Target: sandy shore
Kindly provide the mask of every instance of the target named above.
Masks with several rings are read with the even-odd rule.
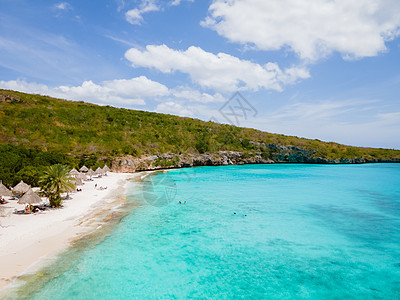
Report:
[[[3,205],[8,212],[6,217],[0,217],[0,295],[19,276],[26,273],[34,272],[48,260],[67,248],[72,242],[94,230],[100,225],[95,217],[103,211],[122,204],[126,201],[124,197],[129,179],[137,178],[143,175],[139,173],[132,174],[122,173],[111,173],[101,178],[94,178],[94,181],[86,181],[81,192],[75,192],[70,195],[72,199],[63,201],[63,208],[49,210],[39,213],[28,215],[17,215],[12,213],[15,208],[23,209],[25,205],[19,205],[15,200]],[[108,187],[104,190],[100,190],[99,187]]]

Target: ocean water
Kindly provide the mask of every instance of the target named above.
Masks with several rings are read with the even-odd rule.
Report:
[[[400,299],[400,164],[328,165],[275,164],[263,165],[204,167],[176,170],[147,177],[142,185],[132,185],[130,193],[141,204],[129,214],[103,239],[94,246],[83,249],[67,269],[40,285],[40,289],[24,295],[31,299],[255,299]]]

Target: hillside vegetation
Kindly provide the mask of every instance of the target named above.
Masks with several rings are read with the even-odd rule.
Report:
[[[391,160],[400,158],[400,151],[396,150],[354,147],[308,139],[269,133],[253,129],[232,126],[163,114],[104,106],[100,106],[82,102],[61,100],[45,96],[35,95],[0,89],[0,142],[1,146],[0,178],[10,184],[14,183],[18,178],[9,174],[10,180],[4,177],[5,172],[11,171],[4,164],[18,166],[12,172],[16,174],[29,165],[34,169],[40,166],[56,163],[65,163],[77,167],[85,163],[89,165],[103,164],[114,157],[130,155],[135,157],[150,154],[174,153],[178,154],[193,153],[211,153],[221,151],[260,152],[268,159],[271,150],[268,145],[292,146],[307,150],[314,156],[328,159],[355,158]],[[12,153],[21,158],[18,163],[7,158]]]

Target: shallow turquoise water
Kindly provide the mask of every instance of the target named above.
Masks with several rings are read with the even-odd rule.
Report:
[[[29,296],[35,299],[160,299],[208,298],[221,299],[243,298],[250,299],[400,299],[400,164],[336,165],[278,165],[204,167],[173,171],[149,177],[143,195],[136,186],[131,192],[144,203],[121,222],[106,239],[95,247],[86,250],[69,270],[47,283],[37,294]]]

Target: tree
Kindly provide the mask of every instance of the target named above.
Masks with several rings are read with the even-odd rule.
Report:
[[[204,134],[200,135],[197,141],[195,146],[199,153],[202,154],[208,152],[209,152],[210,148],[209,141],[209,137],[207,134]]]
[[[75,189],[75,185],[73,182],[73,177],[69,173],[69,168],[66,166],[60,164],[56,164],[48,167],[45,171],[39,182],[41,188],[49,199],[50,204],[52,207],[56,207],[61,206],[62,199],[61,198],[61,193],[65,192],[69,192]]]
[[[22,180],[26,183],[32,186],[38,186],[38,184],[40,177],[41,172],[41,168],[27,165],[23,168],[16,174],[15,173],[14,181],[13,185],[14,185]]]

